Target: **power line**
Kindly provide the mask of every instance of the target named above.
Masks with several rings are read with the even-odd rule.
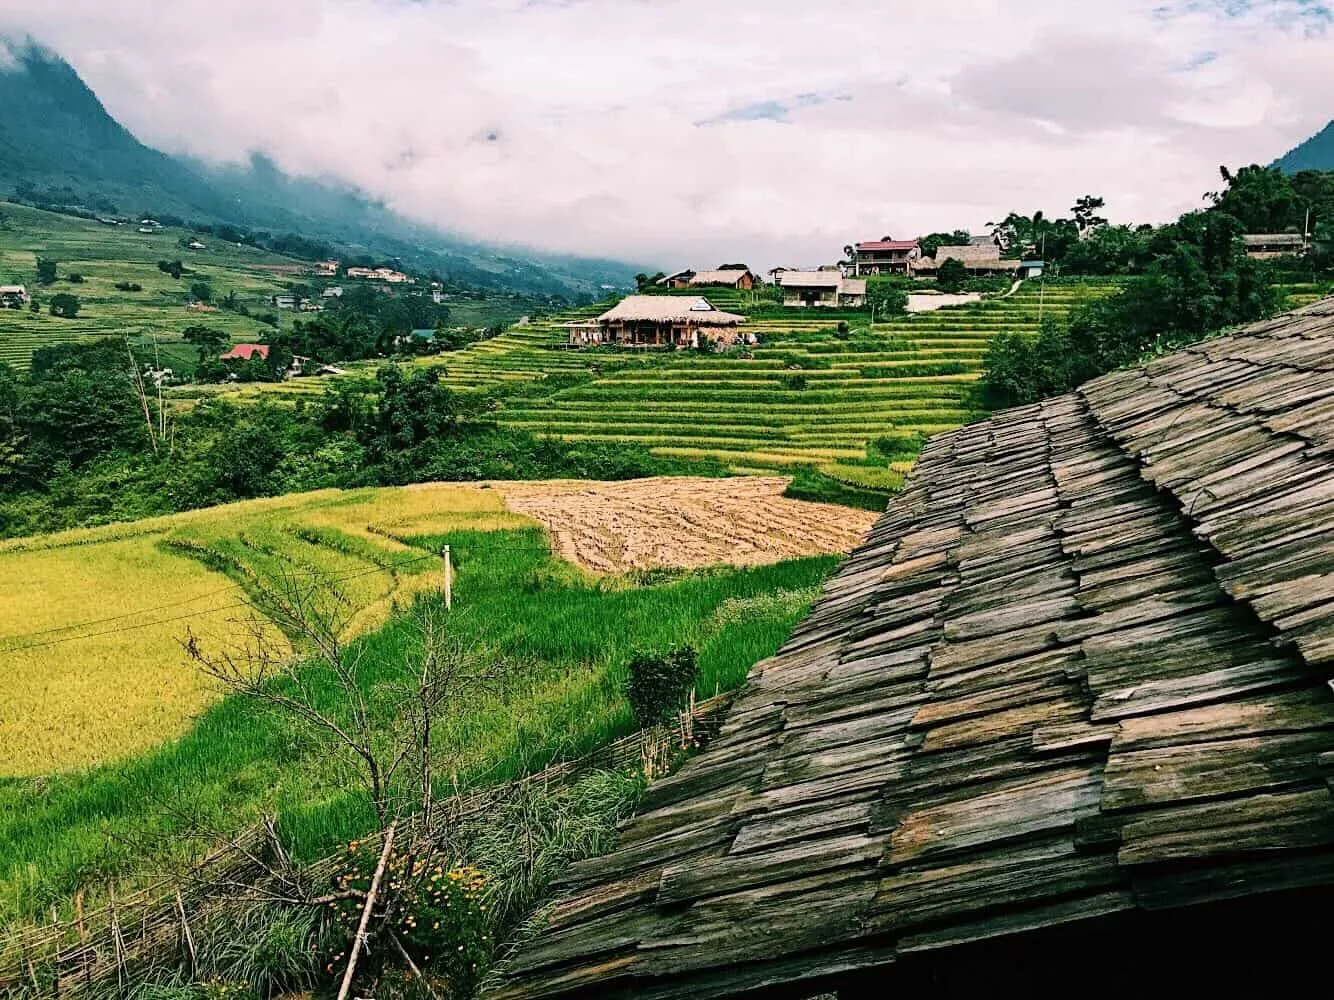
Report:
[[[140,629],[213,614],[242,607],[255,607],[249,601],[243,601],[223,606],[203,609],[172,617],[88,633],[81,633],[42,641],[0,647],[0,654],[53,646],[66,642],[97,637]],[[172,609],[204,598],[244,588],[244,584],[236,584],[190,599],[139,610],[129,613],[31,632],[0,637],[0,641],[7,642],[35,638],[55,632],[73,630]],[[402,566],[438,559],[438,555],[428,554],[390,566],[377,566],[354,573],[325,577],[325,582],[334,583],[378,573],[393,571]]]

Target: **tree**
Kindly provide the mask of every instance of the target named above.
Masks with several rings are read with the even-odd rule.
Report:
[[[907,294],[893,279],[877,278],[868,278],[867,302],[874,318],[884,319],[904,314],[907,306]]]
[[[163,260],[158,262],[158,269],[176,279],[180,279],[184,271],[183,263],[179,260],[171,261]]]
[[[196,346],[201,361],[207,358],[217,357],[229,342],[228,334],[218,329],[200,325],[191,325],[181,332],[183,340]]]
[[[57,317],[70,319],[76,317],[80,309],[80,300],[75,296],[68,293],[58,293],[51,298],[49,307],[50,315]]]
[[[197,301],[203,303],[208,303],[212,301],[213,293],[212,287],[206,281],[196,281],[191,284],[190,293],[192,298]]]
[[[1232,216],[1241,223],[1245,232],[1282,232],[1294,225],[1301,213],[1296,192],[1289,178],[1278,169],[1253,164],[1232,172],[1225,165],[1218,168],[1226,186],[1224,190],[1206,195],[1215,210]]]
[[[36,263],[37,283],[44,286],[53,284],[57,279],[58,262],[50,258],[38,257]]]
[[[1100,197],[1088,195],[1078,198],[1071,210],[1075,223],[1081,238],[1091,231],[1108,223],[1107,219],[1097,214],[1105,205],[1105,200]]]
[[[940,263],[937,271],[936,282],[940,290],[951,293],[961,291],[967,282],[968,276],[967,268],[963,262],[957,258],[951,257]]]

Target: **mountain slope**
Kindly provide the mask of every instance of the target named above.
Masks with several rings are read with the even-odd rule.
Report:
[[[1323,130],[1305,141],[1276,161],[1274,165],[1285,173],[1295,173],[1305,170],[1334,171],[1334,121],[1331,121]]]
[[[108,214],[171,216],[199,222],[218,222],[271,231],[292,231],[374,257],[397,258],[410,268],[437,273],[461,284],[534,293],[565,295],[595,293],[604,285],[631,285],[634,267],[616,262],[541,255],[529,251],[485,246],[405,219],[352,188],[338,184],[288,176],[263,157],[254,157],[247,168],[218,168],[168,156],[144,145],[109,115],[103,105],[68,63],[36,45],[0,41],[0,194],[17,193],[21,200]]]

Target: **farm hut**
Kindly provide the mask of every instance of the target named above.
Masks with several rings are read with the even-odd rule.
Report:
[[[1272,259],[1282,257],[1298,256],[1306,250],[1307,240],[1299,233],[1278,233],[1276,234],[1247,234],[1243,237],[1247,256],[1253,259]]]
[[[581,347],[599,344],[603,342],[603,328],[597,319],[569,322],[564,324],[567,334],[567,345],[573,347]]]
[[[273,306],[281,310],[291,310],[296,308],[297,300],[295,296],[290,294],[278,294],[270,297],[270,301]]]
[[[745,317],[719,310],[702,297],[631,295],[597,318],[603,342],[638,347],[699,347],[701,337],[721,344],[731,344],[736,340],[739,326],[747,321]]]
[[[921,256],[920,244],[915,240],[883,240],[861,242],[854,245],[850,269],[854,277],[910,273],[913,265]]]
[[[811,271],[786,271],[780,274],[778,283],[783,292],[783,302],[786,307],[859,308],[866,305],[866,280],[845,278],[838,269]]]
[[[750,291],[759,283],[759,277],[748,269],[730,268],[724,269],[697,271],[688,281],[688,286],[693,288],[714,287],[722,287]]]
[[[228,351],[219,356],[220,361],[250,361],[257,357],[267,360],[270,353],[270,346],[265,344],[245,343],[235,345]]]
[[[688,288],[691,282],[697,272],[688,269],[679,271],[659,279],[656,283],[660,287],[676,289]]]
[[[1045,261],[1039,260],[1025,260],[1020,263],[1017,274],[1019,278],[1028,279],[1032,279],[1044,276],[1046,266]]]
[[[19,308],[31,302],[31,297],[27,291],[26,286],[20,285],[0,285],[0,308]]]
[[[1334,900],[1334,536],[1334,298],[1090,382],[1075,391],[932,438],[904,488],[776,656],[756,665],[710,746],[647,791],[611,853],[571,865],[558,880],[563,895],[500,971],[492,1000],[584,998],[1023,997],[1266,997],[1311,995]]]
[[[206,245],[201,241],[197,239],[191,239],[186,245],[187,249],[196,252],[206,250]]]

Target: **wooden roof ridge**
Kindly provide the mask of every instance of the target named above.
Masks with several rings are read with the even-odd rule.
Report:
[[[1080,390],[1104,430],[1143,464],[1145,477],[1174,496],[1193,524],[1194,532],[1224,558],[1216,573],[1223,587],[1277,627],[1284,641],[1294,643],[1308,663],[1329,672],[1334,665],[1334,424],[1334,298],[1201,343],[1143,366],[1094,380]]]
[[[722,997],[809,982],[823,988],[870,968],[888,985],[902,956],[1116,913],[1175,907],[1280,889],[1334,884],[1334,805],[1327,785],[1334,742],[1334,697],[1302,647],[1281,641],[1320,617],[1294,623],[1232,593],[1257,573],[1181,500],[1198,486],[1191,460],[1213,475],[1249,457],[1256,469],[1297,454],[1257,439],[1229,463],[1217,443],[1240,432],[1230,422],[1277,435],[1282,418],[1317,402],[1324,369],[1306,340],[1319,340],[1334,310],[1312,309],[1199,345],[1134,372],[1111,375],[1069,395],[1009,411],[929,440],[907,484],[777,654],[753,669],[714,742],[675,774],[651,785],[612,853],[571,866],[545,922],[502,967],[489,995],[496,997]],[[1271,495],[1241,493],[1262,506],[1289,494],[1271,482]],[[1293,373],[1275,382],[1276,352]],[[1308,442],[1303,458],[1318,463],[1320,445]]]

